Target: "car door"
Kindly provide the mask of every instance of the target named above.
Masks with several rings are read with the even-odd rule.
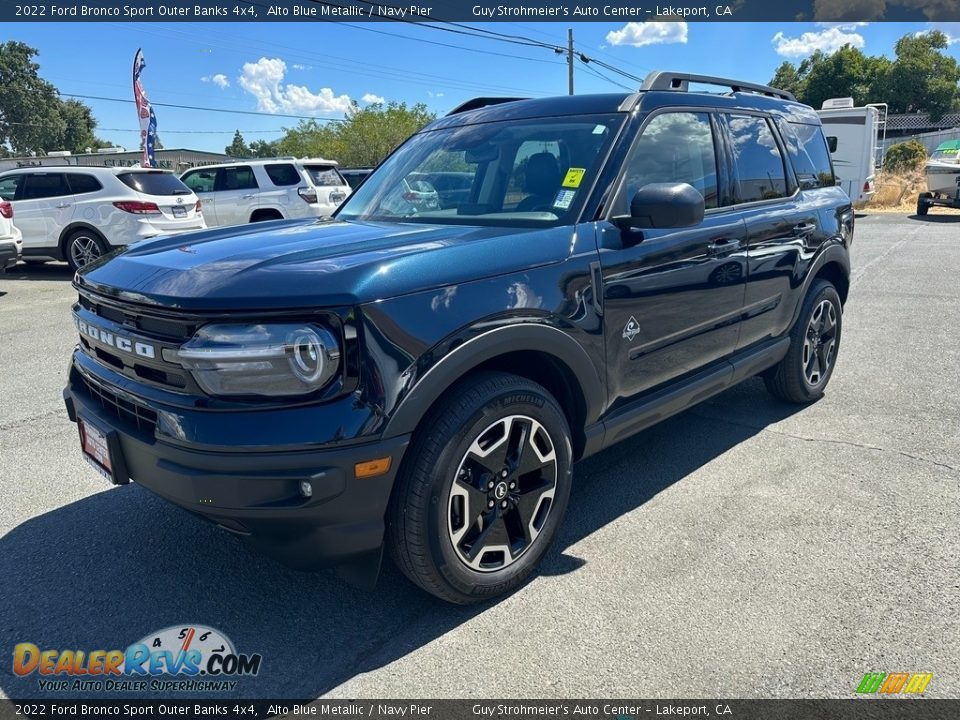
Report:
[[[609,215],[629,214],[630,200],[639,188],[651,182],[688,182],[705,197],[706,213],[699,226],[677,229],[621,230],[610,222],[601,223],[599,258],[603,289],[603,317],[612,404],[619,402],[729,356],[736,347],[744,298],[745,257],[744,253],[745,227],[742,218],[728,203],[730,181],[718,130],[709,112],[668,110],[649,118],[629,151]]]
[[[14,207],[17,227],[22,231],[24,249],[35,250],[41,248],[55,250],[59,244],[61,233],[71,220],[74,214],[74,198],[66,181],[65,173],[59,172],[32,172],[23,174],[18,187]]]
[[[244,224],[250,222],[253,212],[257,209],[259,190],[256,178],[250,166],[229,166],[221,168],[217,178],[216,195],[216,208],[218,225],[227,225]]]
[[[744,311],[739,347],[746,347],[783,334],[789,329],[803,277],[801,267],[819,241],[820,224],[816,205],[802,192],[786,156],[784,141],[771,117],[738,112],[721,118],[730,140],[736,202],[743,215],[747,233],[747,277]]]
[[[201,203],[201,207],[204,219],[207,225],[211,227],[223,224],[219,221],[217,209],[217,195],[215,191],[218,173],[218,168],[205,168],[201,167],[187,172],[181,177],[181,181],[196,194]]]

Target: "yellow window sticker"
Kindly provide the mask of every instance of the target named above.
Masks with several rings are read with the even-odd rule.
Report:
[[[567,188],[579,188],[585,173],[585,168],[580,168],[571,167],[568,170],[562,184],[562,187]]]

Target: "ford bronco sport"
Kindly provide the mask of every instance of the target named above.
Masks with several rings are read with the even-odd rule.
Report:
[[[87,265],[76,275],[78,344],[64,397],[89,462],[116,485],[133,479],[158,495],[231,531],[287,564],[306,569],[332,564],[355,581],[375,579],[385,548],[409,579],[445,600],[468,604],[508,592],[529,577],[554,538],[569,500],[573,463],[758,373],[776,397],[803,404],[821,397],[835,367],[849,282],[848,250],[855,223],[850,201],[836,183],[818,116],[785,91],[719,78],[660,72],[648,76],[639,92],[529,100],[472,100],[410,138],[368,178],[330,220],[268,222],[143,241]],[[467,192],[429,192],[427,178],[469,174]],[[692,92],[690,83],[717,84],[723,93]],[[414,176],[418,197],[404,197]]]

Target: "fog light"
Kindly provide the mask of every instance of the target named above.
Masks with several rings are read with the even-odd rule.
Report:
[[[308,498],[312,497],[313,491],[311,482],[307,481],[300,481],[300,493],[303,497]]]

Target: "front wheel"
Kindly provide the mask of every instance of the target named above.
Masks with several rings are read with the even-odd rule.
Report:
[[[388,545],[394,560],[407,577],[427,591],[449,602],[468,605],[512,591],[529,578],[550,544],[563,518],[570,492],[572,453],[568,423],[553,397],[540,385],[513,375],[486,372],[458,383],[418,430],[397,483],[388,518]]]
[[[71,270],[75,271],[99,258],[108,252],[107,244],[95,233],[87,230],[79,230],[70,235],[66,242],[66,258]]]
[[[767,389],[777,397],[795,403],[808,403],[821,398],[832,375],[840,344],[842,325],[842,303],[834,286],[826,280],[816,280],[809,291],[799,317],[790,334],[790,348],[782,360],[764,375]]]

